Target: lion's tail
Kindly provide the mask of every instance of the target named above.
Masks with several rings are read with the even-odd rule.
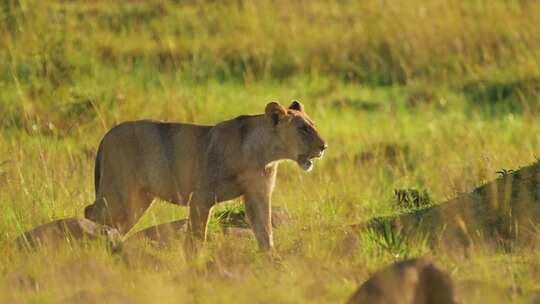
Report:
[[[96,198],[97,200],[97,196],[99,191],[101,178],[102,176],[101,168],[101,164],[103,156],[102,145],[103,147],[103,142],[101,142],[98,148],[98,150],[96,156],[94,171],[95,190]]]
[[[99,146],[96,155],[94,171],[95,193],[96,197],[96,201],[92,204],[85,207],[84,212],[84,217],[89,220],[96,221],[94,213],[94,209],[96,205],[98,199],[98,195],[100,188],[100,184],[102,177],[102,170],[103,148],[103,140]]]

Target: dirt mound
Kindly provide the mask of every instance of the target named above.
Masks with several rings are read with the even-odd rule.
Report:
[[[517,241],[524,243],[537,245],[540,229],[540,161],[515,171],[502,171],[500,177],[477,188],[473,191],[459,196],[453,199],[435,206],[396,216],[376,218],[364,224],[356,225],[362,228],[370,228],[380,232],[388,231],[388,227],[400,233],[421,235],[428,237],[432,244],[453,243],[457,242],[468,247],[480,239],[504,244]]]

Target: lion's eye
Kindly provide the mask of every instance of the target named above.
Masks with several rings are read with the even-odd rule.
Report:
[[[303,125],[299,127],[299,130],[304,133],[308,133],[309,129],[307,125]]]

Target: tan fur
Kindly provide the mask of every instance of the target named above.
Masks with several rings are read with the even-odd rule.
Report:
[[[243,196],[247,216],[261,248],[268,249],[273,246],[270,213],[270,204],[278,162],[287,159],[296,160],[301,167],[307,170],[311,169],[313,158],[320,157],[326,146],[299,102],[294,101],[287,110],[276,102],[269,103],[262,115],[241,116],[212,126],[146,121],[125,122],[111,129],[102,139],[96,161],[96,201],[85,209],[85,217],[115,227],[124,234],[133,226],[156,197],[177,204],[190,206],[188,230],[196,237],[205,240],[209,213],[213,204]]]

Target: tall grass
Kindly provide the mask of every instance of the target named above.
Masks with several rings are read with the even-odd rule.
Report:
[[[273,1],[175,2],[149,1],[143,3],[124,1],[115,2],[101,1],[66,3],[56,2],[5,0],[3,4],[2,49],[3,66],[2,79],[12,81],[15,76],[24,82],[33,77],[46,78],[52,84],[69,80],[80,74],[93,76],[98,64],[112,65],[124,72],[142,68],[174,73],[180,71],[195,79],[213,77],[221,79],[283,78],[300,73],[320,73],[377,84],[399,84],[419,80],[460,82],[460,78],[511,69],[526,74],[538,75],[540,34],[538,28],[540,5],[535,1],[410,1],[404,3],[393,1]]]

